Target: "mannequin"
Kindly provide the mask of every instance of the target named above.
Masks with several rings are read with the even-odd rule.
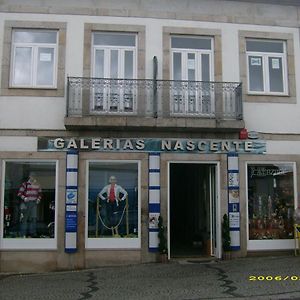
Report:
[[[37,180],[35,172],[30,172],[29,177],[27,181],[23,182],[18,192],[18,195],[21,199],[21,206],[20,204],[21,216],[20,220],[21,224],[20,229],[20,234],[22,238],[31,237],[37,237],[36,225],[37,219],[37,208],[42,198],[42,191],[40,185]]]
[[[104,187],[99,193],[98,196],[101,200],[106,201],[106,211],[107,219],[109,223],[108,226],[110,226],[112,231],[113,236],[117,235],[118,237],[118,227],[116,226],[118,222],[117,218],[117,214],[119,205],[119,201],[124,201],[126,198],[128,194],[120,185],[117,185],[117,180],[115,176],[110,176],[109,180],[109,184]]]

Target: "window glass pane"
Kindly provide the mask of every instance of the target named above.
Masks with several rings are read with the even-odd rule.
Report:
[[[267,164],[263,165],[248,165],[248,202],[249,224],[249,240],[291,239],[293,238],[293,225],[294,203],[293,167],[291,164]]]
[[[133,79],[133,51],[125,51],[125,59],[124,57],[125,63],[125,72],[124,77],[128,79]]]
[[[28,47],[19,47],[15,49],[14,66],[14,73],[13,84],[16,85],[31,85],[32,63],[32,48]]]
[[[37,85],[53,85],[54,75],[54,49],[52,48],[38,48],[38,52],[37,75]]]
[[[100,78],[104,78],[104,50],[96,50],[95,55],[95,67],[94,76]]]
[[[269,73],[270,87],[270,91],[273,92],[282,92],[284,91],[283,82],[283,73],[282,62],[282,58],[278,57],[270,57],[268,58],[269,68]]]
[[[263,74],[263,62],[262,57],[258,56],[249,56],[248,58],[249,78],[249,90],[252,91],[264,91]]]
[[[118,75],[118,50],[111,50],[111,56],[110,73],[110,77],[112,78],[116,78],[120,77]]]
[[[209,54],[203,54],[201,55],[202,61],[202,79],[200,80],[205,81],[210,81],[210,67],[209,58]]]
[[[116,46],[130,46],[134,47],[135,45],[135,35],[131,34],[112,34],[98,33],[94,33],[94,45]]]
[[[122,238],[138,238],[138,165],[135,163],[120,163],[90,162],[89,167],[89,184],[88,207],[88,238],[103,238],[107,237]]]
[[[195,55],[194,53],[188,53],[188,80],[194,81],[196,80],[195,75],[195,70],[196,66]]]
[[[182,80],[182,66],[181,57],[181,53],[173,53],[173,80]]]
[[[174,48],[194,49],[206,49],[210,50],[211,48],[211,40],[210,38],[206,38],[178,37],[172,37],[171,40],[171,47]]]
[[[279,41],[280,42],[272,41],[263,41],[251,40],[247,40],[246,43],[246,47],[247,51],[263,52],[267,52],[282,53],[284,52],[283,42]]]
[[[53,31],[35,30],[15,30],[14,33],[14,42],[23,43],[49,43],[56,44],[57,42],[57,31]]]
[[[56,169],[55,162],[41,162],[37,163],[27,162],[6,162],[4,201],[4,227],[3,238],[54,238],[55,228],[55,177]]]

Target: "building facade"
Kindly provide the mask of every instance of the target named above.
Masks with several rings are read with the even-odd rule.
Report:
[[[150,262],[157,261],[159,248],[158,219],[162,215],[167,241],[166,249],[169,259],[192,257],[222,257],[222,223],[224,214],[228,215],[232,255],[240,258],[255,252],[289,251],[294,248],[293,231],[293,213],[298,204],[300,149],[299,49],[300,5],[295,1],[235,1],[220,0],[106,1],[51,1],[51,5],[40,1],[9,1],[0,3],[1,84],[0,93],[0,271],[44,271],[95,267],[107,264]]]

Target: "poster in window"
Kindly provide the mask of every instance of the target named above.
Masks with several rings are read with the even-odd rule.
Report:
[[[280,60],[277,58],[272,58],[272,69],[280,69]]]
[[[88,204],[88,238],[138,238],[138,164],[134,163],[118,162],[114,163],[98,162],[89,162],[89,181]]]
[[[45,62],[50,62],[52,61],[52,57],[51,53],[40,53],[40,61]]]
[[[259,57],[251,57],[251,61],[250,59],[251,63],[251,66],[261,66],[261,58]]]

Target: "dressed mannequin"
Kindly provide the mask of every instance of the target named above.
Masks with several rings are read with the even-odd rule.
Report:
[[[118,227],[116,226],[118,221],[117,216],[118,209],[119,205],[119,201],[124,201],[126,198],[128,194],[120,185],[117,185],[117,180],[115,176],[110,176],[109,180],[109,184],[107,185],[99,192],[98,196],[101,200],[106,201],[106,211],[107,221],[109,222],[108,226],[111,227],[112,233],[113,236],[118,234]]]
[[[20,235],[25,238],[28,236],[33,237],[37,237],[36,225],[37,219],[37,208],[42,198],[42,191],[40,185],[37,180],[35,172],[30,172],[29,177],[27,181],[23,182],[18,192],[18,195],[21,199],[21,203],[20,207],[21,213],[21,220]]]

